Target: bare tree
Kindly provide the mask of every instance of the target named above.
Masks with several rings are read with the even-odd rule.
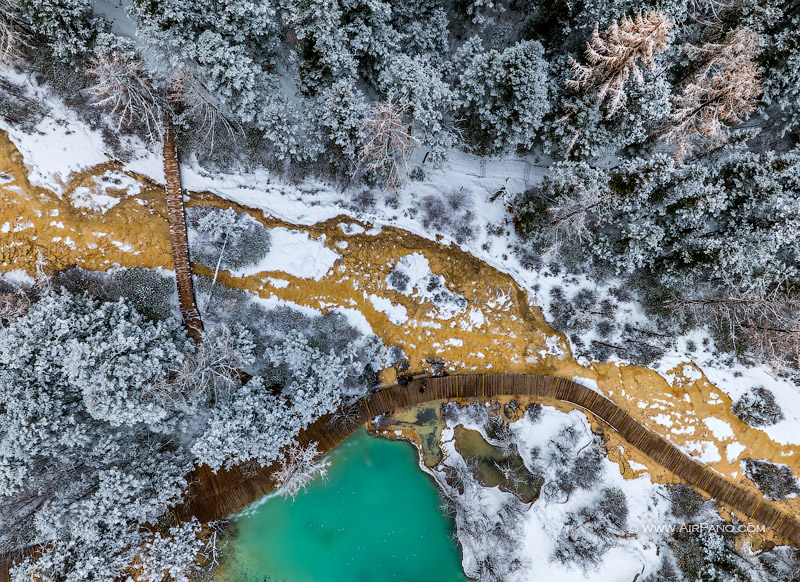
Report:
[[[32,304],[31,300],[22,289],[17,289],[10,292],[0,292],[0,328],[4,322],[11,322],[25,315]]]
[[[393,101],[391,97],[385,101],[376,104],[373,115],[366,118],[363,123],[362,128],[367,136],[367,141],[361,150],[359,158],[371,170],[380,174],[385,178],[387,187],[396,191],[408,174],[410,157],[414,149],[421,145],[421,140],[412,135],[412,126],[403,122],[403,116],[409,109],[408,105]]]
[[[227,326],[221,325],[191,352],[186,354],[181,362],[165,376],[159,376],[153,384],[148,387],[148,394],[158,402],[164,404],[168,403],[180,409],[184,409],[208,400],[219,401],[243,380],[241,371],[249,362],[243,362],[235,336]]]
[[[5,65],[20,58],[21,56],[20,47],[24,44],[20,27],[16,11],[16,3],[12,0],[0,0],[0,64]]]
[[[235,133],[234,124],[223,111],[217,99],[213,97],[199,78],[191,71],[184,67],[174,71],[170,80],[170,94],[171,104],[182,112],[191,123],[195,124],[193,128],[197,134],[201,135],[204,143],[209,143],[209,149],[213,151],[217,129],[220,128],[232,138]]]
[[[281,468],[271,475],[276,485],[281,488],[281,493],[285,498],[290,496],[294,499],[301,490],[305,489],[308,484],[318,476],[325,477],[331,462],[324,460],[313,462],[319,455],[318,442],[311,442],[305,447],[295,444],[289,446],[286,456],[280,460]]]
[[[675,144],[674,158],[678,161],[685,159],[695,147],[697,141],[703,142],[706,147],[714,147],[726,141],[728,136],[726,124],[732,125],[742,123],[745,117],[753,111],[762,92],[761,72],[754,60],[759,53],[760,36],[752,27],[742,27],[726,34],[722,42],[705,44],[701,47],[687,46],[686,50],[690,58],[703,62],[688,80],[682,92],[673,98],[674,109],[670,117],[671,125],[664,135],[664,141]]]
[[[667,304],[686,309],[699,324],[707,324],[726,336],[735,344],[745,343],[778,371],[786,370],[787,364],[800,365],[800,296],[783,281],[768,283],[761,278],[754,277],[740,282],[727,278],[712,291],[676,298]]]
[[[118,130],[123,126],[142,126],[152,141],[162,141],[169,228],[180,307],[183,319],[191,337],[198,341],[202,338],[203,327],[194,292],[189,255],[185,213],[178,155],[168,104],[154,80],[149,76],[144,61],[133,51],[117,47],[98,53],[92,60],[87,72],[97,80],[89,92],[95,97],[97,106],[107,110],[118,119]]]
[[[88,91],[94,97],[96,106],[104,109],[117,119],[117,131],[125,126],[143,128],[152,142],[160,141],[164,132],[164,112],[160,95],[147,71],[144,61],[134,53],[121,50],[101,51],[91,59],[87,73],[95,79],[95,83]]]
[[[587,43],[586,54],[588,65],[582,65],[570,57],[569,64],[574,77],[566,82],[567,88],[577,91],[598,86],[597,98],[601,102],[608,98],[606,118],[610,118],[618,111],[624,108],[627,98],[625,87],[630,77],[641,86],[644,82],[640,64],[652,70],[656,67],[654,57],[668,48],[671,39],[670,30],[672,23],[663,12],[654,10],[645,15],[640,12],[633,18],[625,16],[618,23],[615,19],[607,30],[601,33],[596,23],[591,40]]]

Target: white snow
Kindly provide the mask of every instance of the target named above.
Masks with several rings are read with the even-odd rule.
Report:
[[[268,277],[263,280],[268,283],[272,286],[276,288],[284,288],[288,287],[291,283],[287,280],[283,279]]]
[[[713,417],[703,418],[703,422],[717,439],[724,440],[732,438],[734,434],[732,427],[726,422],[720,419]]]
[[[10,69],[5,69],[1,74],[11,82],[23,88],[27,96],[40,102],[47,111],[36,126],[34,133],[26,133],[9,124],[6,120],[0,117],[0,128],[7,131],[11,140],[20,152],[29,170],[29,180],[34,185],[48,188],[60,195],[67,178],[70,174],[103,162],[107,161],[106,153],[107,149],[99,131],[92,129],[47,89],[36,84],[32,77],[18,73]]]
[[[745,446],[738,442],[734,442],[727,445],[726,450],[726,457],[728,462],[732,463],[736,461],[741,453],[746,450]]]
[[[323,242],[309,237],[308,233],[279,227],[270,229],[271,239],[270,250],[264,258],[256,264],[239,270],[232,271],[233,276],[241,277],[254,275],[266,272],[282,272],[295,277],[320,280],[327,274],[341,256],[326,246]]]
[[[431,272],[428,260],[421,254],[417,252],[403,256],[394,268],[403,272],[409,279],[409,283],[407,289],[409,292],[420,285],[423,280],[431,274]],[[406,292],[406,290],[395,289],[391,284],[387,282],[389,288],[402,292]]]
[[[85,208],[95,212],[105,213],[108,210],[119,203],[120,199],[106,194],[102,194],[94,192],[89,188],[85,187],[78,187],[72,193],[72,197],[71,204],[76,208]]]
[[[394,325],[403,325],[408,319],[407,309],[401,305],[395,305],[388,299],[372,294],[368,296],[368,298],[375,309],[385,314]]]
[[[693,457],[698,460],[705,463],[721,462],[721,456],[718,447],[713,442],[707,441],[687,441],[684,446],[681,447],[684,451],[689,453]]]

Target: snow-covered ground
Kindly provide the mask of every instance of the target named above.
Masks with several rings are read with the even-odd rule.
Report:
[[[641,526],[645,524],[675,524],[679,521],[670,514],[669,491],[662,485],[652,484],[646,472],[634,479],[623,479],[617,465],[604,456],[594,469],[596,479],[589,488],[579,488],[566,495],[553,488],[570,468],[558,460],[564,458],[574,458],[596,442],[585,415],[577,410],[566,414],[544,405],[535,421],[526,416],[511,424],[516,449],[532,472],[542,474],[545,480],[539,498],[528,507],[523,505],[522,537],[517,546],[510,549],[506,559],[518,559],[523,566],[507,582],[541,580],[552,582],[570,582],[579,579],[589,582],[610,582],[635,580],[638,573],[641,579],[658,569],[663,551],[663,533],[649,534]],[[594,549],[596,564],[566,563],[556,556],[557,549],[566,550],[565,534],[578,538],[583,524],[576,524],[569,520],[586,507],[591,507],[599,502],[603,491],[612,489],[623,492],[628,515],[621,529],[607,523],[610,542],[595,539],[591,536],[586,540],[598,544]],[[442,434],[443,451],[445,455],[444,467],[456,468],[465,461],[454,446],[453,429],[458,425],[480,432],[488,442],[493,442],[487,434],[484,424],[472,412],[450,419]],[[480,535],[457,521],[465,553],[464,563],[467,573],[473,573],[484,553],[499,554],[502,540],[490,538],[478,539]],[[469,489],[464,499],[470,514],[484,515],[489,521],[496,509],[514,501],[512,494],[496,488],[482,487],[476,495]],[[445,468],[433,470],[439,484],[445,482]],[[569,432],[573,438],[564,437]]]
[[[455,151],[443,169],[424,168],[425,179],[409,183],[398,193],[374,194],[372,203],[361,188],[343,192],[321,182],[309,180],[299,185],[290,185],[261,168],[227,174],[206,168],[189,156],[181,169],[186,189],[209,192],[297,225],[312,224],[341,215],[375,225],[367,234],[378,234],[383,225],[392,225],[443,244],[457,246],[499,270],[512,275],[552,320],[553,289],[560,288],[567,297],[586,287],[596,293],[598,301],[611,297],[614,281],[599,285],[582,275],[569,275],[545,264],[523,265],[513,249],[518,242],[507,206],[510,197],[541,180],[546,169],[532,158],[484,161]],[[47,112],[32,132],[25,132],[0,122],[29,164],[31,181],[62,193],[63,177],[106,161],[108,150],[99,131],[90,128],[48,91],[22,75],[6,72],[5,76],[43,104]],[[800,444],[800,431],[795,430],[800,417],[800,393],[792,383],[779,378],[766,366],[747,367],[718,362],[709,334],[699,330],[675,339],[673,350],[660,358],[655,369],[671,382],[671,370],[685,361],[693,361],[707,378],[734,400],[757,384],[772,390],[786,419],[763,430],[778,443]],[[317,280],[327,273],[338,254],[302,232],[274,228],[272,249],[261,263],[237,275],[246,275],[269,270]],[[441,316],[468,308],[455,296],[437,295],[435,279],[442,284],[448,273],[433,274],[424,256],[409,254],[395,267],[409,279],[402,291],[435,304]],[[133,138],[127,139],[130,158],[123,167],[162,183],[164,178],[160,153]],[[102,212],[117,203],[118,197],[99,184],[97,191],[73,192],[73,204]],[[680,446],[708,461],[734,457],[741,444],[731,441],[725,451],[707,441],[690,441]],[[646,328],[649,320],[633,300],[618,300],[616,322]],[[404,311],[388,299],[377,295],[368,297],[373,306],[398,324],[403,323]],[[433,219],[423,208],[431,196],[454,201]],[[356,233],[363,228],[341,221],[342,231]],[[724,428],[705,424],[716,435],[724,435]],[[480,311],[472,319],[476,328],[483,324]],[[581,338],[587,342],[597,337],[592,329]],[[275,276],[270,282],[278,288],[286,282]],[[667,416],[654,416],[655,421],[670,422]],[[401,291],[391,280],[386,287]],[[589,365],[588,359],[578,357],[580,364]]]
[[[525,268],[512,250],[518,242],[506,204],[512,195],[540,182],[547,169],[532,158],[482,161],[474,156],[454,151],[443,169],[425,168],[425,181],[408,183],[396,196],[392,193],[376,196],[374,205],[353,205],[359,191],[341,191],[311,179],[297,186],[287,184],[263,169],[252,169],[229,175],[202,167],[194,158],[185,159],[181,172],[186,190],[207,191],[295,224],[312,224],[344,214],[376,226],[369,234],[377,233],[382,225],[391,225],[445,244],[455,245],[511,276],[535,298],[535,302],[549,315],[552,289],[559,286],[568,295],[586,287],[597,292],[598,301],[610,295],[614,280],[599,285],[584,276],[559,273],[546,266],[534,269]],[[46,105],[47,111],[33,133],[26,133],[0,122],[31,168],[31,181],[60,191],[63,177],[108,160],[100,131],[91,129],[53,95],[27,77],[7,71],[6,77]],[[748,367],[717,362],[713,342],[708,334],[699,329],[686,336],[675,338],[675,348],[659,360],[655,369],[665,375],[680,362],[693,361],[713,383],[734,400],[756,384],[770,388],[787,417],[781,423],[762,428],[776,442],[800,445],[800,431],[794,430],[800,420],[800,393],[792,383],[779,378],[766,366]],[[329,267],[336,253],[328,249],[315,248],[315,241],[301,242],[302,232],[280,231],[264,264],[247,270],[245,274],[268,268],[303,277],[318,279]],[[425,224],[419,205],[426,196],[456,193],[472,223],[472,236],[456,243],[447,213],[439,222]],[[161,154],[132,137],[127,139],[131,157],[124,169],[145,175],[158,182],[164,182]],[[420,284],[431,274],[422,260],[411,257],[402,265],[412,279],[409,288],[424,297],[426,287]],[[617,321],[644,327],[649,321],[634,301],[618,301]],[[101,192],[88,198],[78,197],[79,204],[90,204],[103,209],[116,203]],[[375,297],[376,309],[385,310],[397,321],[403,320],[400,310]],[[590,342],[595,332],[590,330],[583,339]],[[289,244],[288,252],[281,251],[282,242]],[[578,361],[586,366],[590,362],[579,357]],[[352,228],[342,222],[342,229]]]
[[[327,274],[339,257],[339,255],[325,246],[324,241],[311,239],[307,233],[287,229],[282,227],[270,229],[271,246],[269,251],[263,259],[256,264],[239,270],[233,271],[232,275],[239,277],[254,275],[264,272],[272,272],[277,271],[301,278],[310,278],[318,281]]]

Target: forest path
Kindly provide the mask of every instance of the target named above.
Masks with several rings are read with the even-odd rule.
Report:
[[[388,414],[413,405],[440,400],[478,399],[483,400],[511,397],[568,403],[594,416],[653,461],[688,484],[707,493],[711,497],[733,509],[739,519],[756,521],[768,527],[789,543],[800,545],[800,522],[765,499],[723,478],[707,466],[690,458],[674,446],[644,427],[618,405],[598,392],[573,381],[547,376],[523,374],[468,374],[412,380],[407,386],[394,385],[375,393],[360,401],[357,411],[347,425],[330,421],[333,417],[323,417],[301,433],[297,439],[304,445],[317,441],[322,451],[329,451],[341,442],[359,426],[382,414]],[[192,474],[189,501],[175,512],[178,519],[198,518],[202,521],[209,521],[223,517],[241,509],[275,489],[270,477],[277,464],[251,471],[238,467],[215,474],[203,466]]]

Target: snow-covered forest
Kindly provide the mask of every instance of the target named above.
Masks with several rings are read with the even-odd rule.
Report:
[[[407,191],[461,151],[480,155],[533,160],[544,170],[532,188],[505,196],[517,233],[512,243],[520,263],[529,267],[554,259],[597,280],[616,279],[636,294],[658,329],[642,341],[659,344],[658,333],[671,335],[708,324],[725,350],[764,362],[790,374],[797,365],[798,342],[796,294],[798,79],[797,3],[703,0],[649,3],[616,1],[556,2],[416,0],[402,3],[348,1],[90,1],[8,0],[2,9],[5,63],[30,73],[58,94],[89,123],[102,129],[122,159],[132,154],[114,133],[127,131],[158,141],[167,123],[174,127],[181,151],[215,172],[265,167],[293,182],[315,177],[352,191],[352,205],[366,209],[370,187]],[[635,359],[641,349],[618,345],[606,324],[585,351],[590,357]],[[7,82],[2,99],[11,124],[30,124],[35,113],[20,91]],[[422,209],[446,233],[446,212],[427,200]],[[471,229],[464,220],[456,237],[461,242]]]
[[[800,383],[800,4],[795,0],[554,0],[0,0],[0,114],[10,135],[36,136],[55,131],[40,122],[58,106],[104,143],[104,155],[123,164],[170,152],[191,168],[199,190],[216,183],[256,206],[281,187],[299,194],[268,202],[292,217],[301,198],[304,221],[343,214],[395,224],[456,245],[521,278],[581,362],[623,361],[653,367],[666,354],[696,357],[708,352],[726,365],[762,366],[779,379]],[[217,280],[220,273],[253,274],[279,242],[249,213],[199,204],[185,210],[183,262],[173,216],[169,216],[178,293],[171,273],[145,268],[39,270],[37,278],[0,279],[0,554],[19,557],[13,582],[114,580],[129,574],[142,581],[191,580],[217,565],[211,525],[170,520],[169,509],[183,502],[193,466],[268,465],[290,452],[280,475],[291,496],[325,465],[312,465],[318,449],[297,447],[296,436],[309,423],[362,397],[377,381],[378,372],[404,355],[388,357],[382,341],[338,312],[318,313],[260,299]],[[510,547],[525,527],[516,500],[491,498],[479,508],[464,501],[464,489],[484,496],[454,452],[449,475],[437,475],[467,555],[464,562],[479,580],[513,580],[518,555],[481,556],[486,547]],[[652,542],[665,552],[645,581],[795,579],[797,556],[789,551],[746,565],[727,540],[691,540],[679,548],[664,539]],[[602,487],[597,498],[565,519],[610,520],[622,537],[628,513],[617,477],[574,488]],[[771,426],[786,419],[770,389],[751,385],[738,396],[732,412],[751,427]],[[748,458],[742,472],[773,501],[800,493],[789,466]],[[612,543],[607,529],[549,559],[590,567]],[[416,292],[443,310],[466,310],[466,301],[429,270]],[[493,192],[484,199],[464,183],[459,173],[485,178],[492,162],[503,171],[518,162],[524,176],[495,176]],[[397,261],[387,289],[412,293],[414,264]],[[265,176],[273,193],[254,194],[231,176]],[[506,520],[503,543],[483,537],[496,517]],[[202,313],[202,342],[179,324]],[[403,312],[372,295],[393,323],[405,321]],[[569,449],[550,469],[578,454],[576,441],[553,436]],[[505,440],[525,448],[525,430],[518,425]],[[170,199],[183,224],[181,184]],[[718,517],[712,507],[692,499],[694,511]],[[659,492],[680,505],[683,489]],[[205,270],[192,279],[188,260]],[[84,205],[117,204],[95,197]],[[730,561],[715,570],[712,557]]]
[[[6,556],[36,545],[40,548],[13,568],[13,580],[113,580],[134,567],[135,559],[144,551],[146,568],[136,579],[161,582],[168,570],[171,580],[188,580],[198,574],[198,555],[213,555],[214,549],[196,521],[172,524],[168,508],[181,504],[188,485],[185,477],[197,463],[216,469],[235,464],[270,464],[292,443],[300,430],[319,417],[364,394],[382,363],[381,342],[352,328],[341,315],[311,316],[287,307],[265,308],[242,294],[220,292],[208,305],[209,322],[215,322],[199,345],[187,338],[174,315],[173,283],[157,271],[133,269],[107,274],[67,271],[27,286],[3,284],[0,336],[0,457],[1,463],[0,547]]]

